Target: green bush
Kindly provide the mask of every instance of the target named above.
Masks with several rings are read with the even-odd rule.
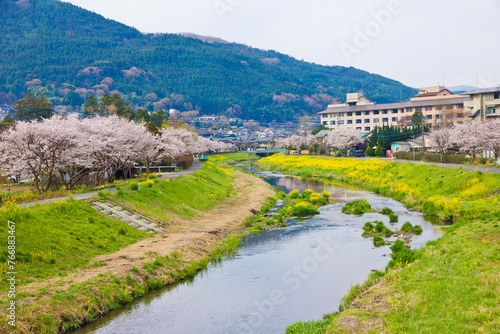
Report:
[[[394,213],[391,209],[386,207],[387,208],[383,208],[380,212],[381,214],[388,215]]]
[[[408,232],[421,233],[423,230],[421,226],[417,225],[413,226],[410,222],[406,222],[401,228],[401,231]]]
[[[380,157],[384,156],[383,148],[379,145],[376,148],[374,154],[375,152],[375,156],[379,156]]]
[[[310,198],[313,193],[314,193],[313,190],[309,189],[305,189],[307,190],[304,190],[300,196],[300,198],[305,199],[303,200],[309,201]]]
[[[292,190],[289,194],[288,196],[292,199],[297,199],[299,196],[299,191],[297,190]]]
[[[285,192],[282,191],[278,191],[276,194],[276,198],[279,199],[283,199],[285,196],[286,198],[286,196]]]
[[[374,236],[373,239],[373,243],[375,247],[380,247],[385,245],[386,243],[384,239],[380,236]]]
[[[370,204],[365,200],[357,200],[359,201],[354,201],[346,204],[342,209],[342,213],[349,214],[362,214],[368,212],[373,212],[373,209],[372,209]]]
[[[368,231],[368,232],[373,230],[374,229],[374,225],[371,224],[373,223],[368,222],[363,226],[363,230]]]
[[[375,153],[372,147],[370,146],[369,145],[365,152],[365,155],[368,157],[374,156],[375,154]]]
[[[398,222],[399,216],[396,214],[393,213],[389,214],[390,221],[391,223],[395,223]]]

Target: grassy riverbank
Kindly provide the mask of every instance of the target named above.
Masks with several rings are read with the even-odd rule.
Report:
[[[374,275],[365,284],[354,287],[342,302],[342,313],[326,315],[324,320],[293,324],[288,328],[287,333],[378,333],[382,332],[397,333],[499,333],[500,323],[500,212],[499,199],[500,175],[424,165],[402,164],[376,160],[334,159],[303,157],[273,156],[260,161],[259,165],[263,168],[282,171],[299,176],[353,184],[396,199],[410,207],[455,223],[441,239],[429,243],[416,253],[417,260],[410,265],[399,263],[397,269]]]
[[[14,221],[16,225],[16,267],[18,274],[16,278],[16,327],[8,326],[6,317],[2,317],[0,324],[0,333],[61,333],[95,319],[101,315],[147,293],[152,289],[157,289],[193,276],[211,262],[236,249],[239,245],[240,235],[244,230],[243,221],[264,206],[266,197],[273,194],[272,188],[257,178],[237,172],[232,172],[208,162],[203,169],[191,175],[181,177],[173,181],[144,182],[139,190],[130,183],[128,189],[107,196],[107,200],[119,202],[126,208],[138,211],[152,218],[169,224],[174,232],[163,235],[151,235],[138,231],[119,221],[106,217],[83,202],[71,200],[21,209],[13,205],[6,205],[0,209],[0,237],[7,241],[7,221]],[[5,262],[1,262],[3,271],[1,290],[0,307],[6,311],[8,303]]]

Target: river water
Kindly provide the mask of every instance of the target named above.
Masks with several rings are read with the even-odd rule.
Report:
[[[388,246],[374,248],[371,239],[361,237],[363,225],[369,221],[380,220],[393,230],[398,230],[405,221],[421,225],[424,231],[420,236],[414,236],[410,246],[416,248],[443,235],[441,229],[420,213],[409,211],[399,202],[364,191],[337,185],[326,185],[321,182],[301,179],[273,173],[257,171],[268,183],[285,191],[312,189],[319,192],[326,188],[334,197],[344,202],[320,207],[320,214],[310,218],[290,221],[288,227],[247,236],[236,254],[210,266],[192,279],[153,293],[105,316],[101,319],[74,333],[131,333],[213,334],[226,333],[283,333],[289,324],[299,321],[318,320],[324,314],[336,311],[340,300],[347,292],[350,286],[364,281],[372,270],[383,270],[389,261],[391,252]],[[365,198],[376,211],[388,206],[399,215],[399,223],[390,224],[388,217],[377,213],[369,213],[359,216],[342,214],[341,209],[345,202]]]

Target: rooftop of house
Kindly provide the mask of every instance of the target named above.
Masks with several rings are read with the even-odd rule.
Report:
[[[483,88],[474,90],[464,93],[464,95],[474,95],[491,93],[495,93],[500,92],[500,85],[495,86],[497,87]]]

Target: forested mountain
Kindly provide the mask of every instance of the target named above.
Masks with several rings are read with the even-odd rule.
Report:
[[[414,95],[416,91],[393,80],[352,68],[334,66],[330,67],[309,63],[272,51],[264,51],[242,45],[211,40],[206,42],[199,39],[172,34],[144,34],[135,29],[70,4],[52,0],[0,0],[0,104],[12,104],[25,95],[28,90],[35,94],[44,93],[55,106],[81,106],[88,95],[119,94],[135,107],[146,106],[148,110],[176,108],[182,111],[197,109],[203,114],[222,114],[265,121],[276,120],[289,120],[301,115],[321,111],[333,99],[343,100],[347,92],[362,91],[376,102],[391,102]]]

